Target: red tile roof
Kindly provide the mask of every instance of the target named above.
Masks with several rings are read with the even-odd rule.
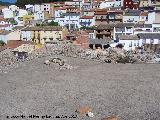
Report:
[[[148,16],[148,12],[143,12],[139,15],[142,16]]]

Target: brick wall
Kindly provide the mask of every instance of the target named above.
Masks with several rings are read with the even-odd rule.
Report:
[[[76,41],[73,43],[80,46],[83,48],[89,48],[89,34],[87,32],[83,31],[82,30],[80,34],[79,32],[77,39],[76,37]]]

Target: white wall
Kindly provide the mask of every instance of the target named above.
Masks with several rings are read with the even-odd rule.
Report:
[[[3,9],[2,10],[4,17],[5,18],[13,18],[14,16],[13,11],[9,10],[11,9],[5,8]]]
[[[30,41],[32,37],[31,35],[31,31],[21,31],[21,38],[24,40]]]
[[[91,22],[91,24],[89,25],[85,25],[88,26],[94,26],[95,24],[95,18],[93,16],[93,19],[80,19],[79,22]],[[81,24],[81,26],[82,26],[82,25]]]
[[[40,11],[36,12],[34,14],[34,20],[44,20],[44,12]]]
[[[140,47],[142,44],[140,40],[119,40],[119,44],[120,43],[124,45],[124,48],[122,49],[129,50],[135,50],[136,47]]]
[[[17,10],[18,12],[19,9],[20,8],[15,5],[10,5],[9,8],[11,11],[16,11]]]
[[[41,5],[38,4],[34,5],[34,12],[45,11],[47,11],[50,15],[51,11],[51,7],[50,4],[46,3],[45,3]]]
[[[148,15],[148,21],[145,23],[150,23],[151,24],[155,22],[155,14],[156,16],[155,12],[150,12]]]
[[[28,12],[26,10],[20,9],[19,12],[18,17],[23,17],[24,15],[28,15]]]
[[[62,15],[60,14],[66,13],[66,10],[56,10],[55,13],[55,17],[60,17]]]
[[[100,2],[100,7],[98,8],[102,9],[105,8],[114,7],[115,3],[114,1],[105,1],[101,3]]]
[[[123,23],[135,23],[139,22],[140,18],[139,16],[123,16]]]

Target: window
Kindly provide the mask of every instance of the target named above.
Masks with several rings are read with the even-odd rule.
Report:
[[[144,45],[146,42],[146,40],[144,38],[142,42]]]
[[[132,47],[132,41],[129,46],[130,47]]]
[[[154,42],[153,38],[152,40],[151,38],[150,43],[153,44]]]

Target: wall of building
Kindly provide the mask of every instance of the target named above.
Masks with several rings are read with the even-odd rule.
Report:
[[[139,42],[141,41],[137,40],[119,40],[119,44],[120,43],[124,45],[124,48],[122,49],[129,50],[135,50],[136,47],[139,47],[143,44]]]

